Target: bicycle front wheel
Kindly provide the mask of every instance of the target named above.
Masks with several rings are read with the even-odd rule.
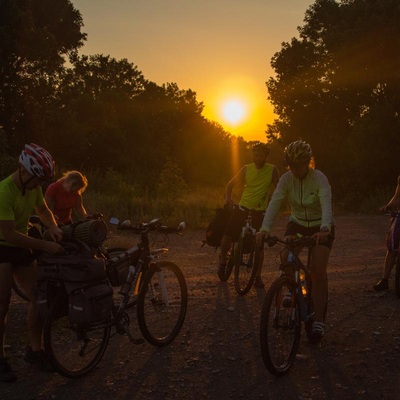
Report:
[[[258,265],[258,260],[255,243],[252,237],[248,238],[241,238],[238,245],[238,253],[235,258],[234,275],[234,282],[235,288],[238,294],[243,295],[247,294],[251,288],[254,282],[256,276]],[[246,246],[243,246],[243,239],[247,240]]]
[[[301,328],[300,314],[299,305],[296,296],[295,283],[290,277],[282,276],[275,281],[267,293],[263,304],[260,327],[260,344],[262,359],[268,371],[277,376],[281,376],[289,371],[295,359],[299,345]]]
[[[93,369],[98,363],[102,357],[107,347],[111,329],[111,326],[100,326],[87,328],[75,326],[70,323],[68,316],[68,298],[66,292],[56,298],[50,308],[45,321],[44,330],[44,346],[46,354],[54,367],[60,374],[69,378],[77,378],[85,375]]]
[[[150,343],[156,346],[164,346],[173,341],[180,331],[185,318],[187,307],[187,288],[184,276],[177,265],[168,261],[161,261],[150,265],[149,269],[146,273],[139,293],[137,309],[138,325],[145,339]]]

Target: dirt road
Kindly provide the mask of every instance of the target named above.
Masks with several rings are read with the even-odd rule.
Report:
[[[169,258],[181,266],[187,279],[189,294],[189,306],[184,326],[178,338],[167,348],[159,349],[147,344],[133,346],[123,336],[115,336],[97,368],[89,376],[75,380],[69,380],[59,375],[31,370],[22,360],[26,341],[25,330],[25,304],[14,297],[10,313],[7,343],[11,345],[9,356],[20,378],[13,384],[0,384],[0,399],[15,400],[20,399],[53,400],[76,399],[116,400],[213,399],[284,399],[288,400],[313,399],[400,399],[400,300],[395,295],[392,282],[391,289],[386,294],[377,294],[370,288],[380,276],[385,251],[384,238],[389,219],[381,216],[337,216],[337,236],[332,253],[329,269],[329,285],[330,290],[326,336],[320,348],[309,345],[302,334],[299,357],[289,373],[281,378],[272,377],[263,365],[259,349],[259,318],[265,290],[253,290],[243,297],[236,295],[231,278],[226,284],[219,282],[216,273],[217,255],[211,247],[200,247],[205,232],[187,230],[184,237],[171,237]],[[266,288],[277,274],[274,249],[268,249],[263,272]],[[285,222],[282,218],[274,233],[281,233]]]

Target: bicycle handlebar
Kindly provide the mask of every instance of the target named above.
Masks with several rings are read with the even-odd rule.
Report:
[[[110,223],[117,225],[117,229],[122,230],[127,230],[132,231],[137,234],[145,234],[151,231],[156,231],[167,234],[175,233],[181,235],[183,235],[180,232],[185,229],[185,223],[181,222],[177,228],[173,227],[169,227],[161,224],[160,218],[156,218],[148,222],[136,225],[132,225],[129,220],[124,220],[126,221],[121,222],[114,218],[110,219]]]
[[[400,214],[400,210],[395,211],[393,210],[388,210],[383,214],[389,216],[390,216],[394,218],[398,216]]]
[[[311,247],[315,245],[316,241],[316,239],[312,237],[306,236],[299,238],[286,241],[286,240],[281,239],[276,236],[271,236],[269,237],[264,239],[264,242],[266,242],[270,248],[277,244],[281,244],[281,245],[290,249],[292,249],[298,246],[302,246]]]

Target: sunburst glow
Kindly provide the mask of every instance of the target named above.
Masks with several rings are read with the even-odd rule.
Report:
[[[246,106],[243,101],[235,99],[227,101],[223,103],[222,108],[222,115],[225,121],[233,125],[237,125],[245,119],[247,114]]]

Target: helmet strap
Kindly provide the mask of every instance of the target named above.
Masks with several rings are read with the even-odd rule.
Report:
[[[22,178],[21,170],[21,166],[20,165],[18,170],[19,174],[19,178],[21,183],[22,189],[21,188],[22,194],[22,196],[25,196],[26,190],[26,186],[31,180],[35,178],[36,177],[32,175],[29,179],[24,182]]]

